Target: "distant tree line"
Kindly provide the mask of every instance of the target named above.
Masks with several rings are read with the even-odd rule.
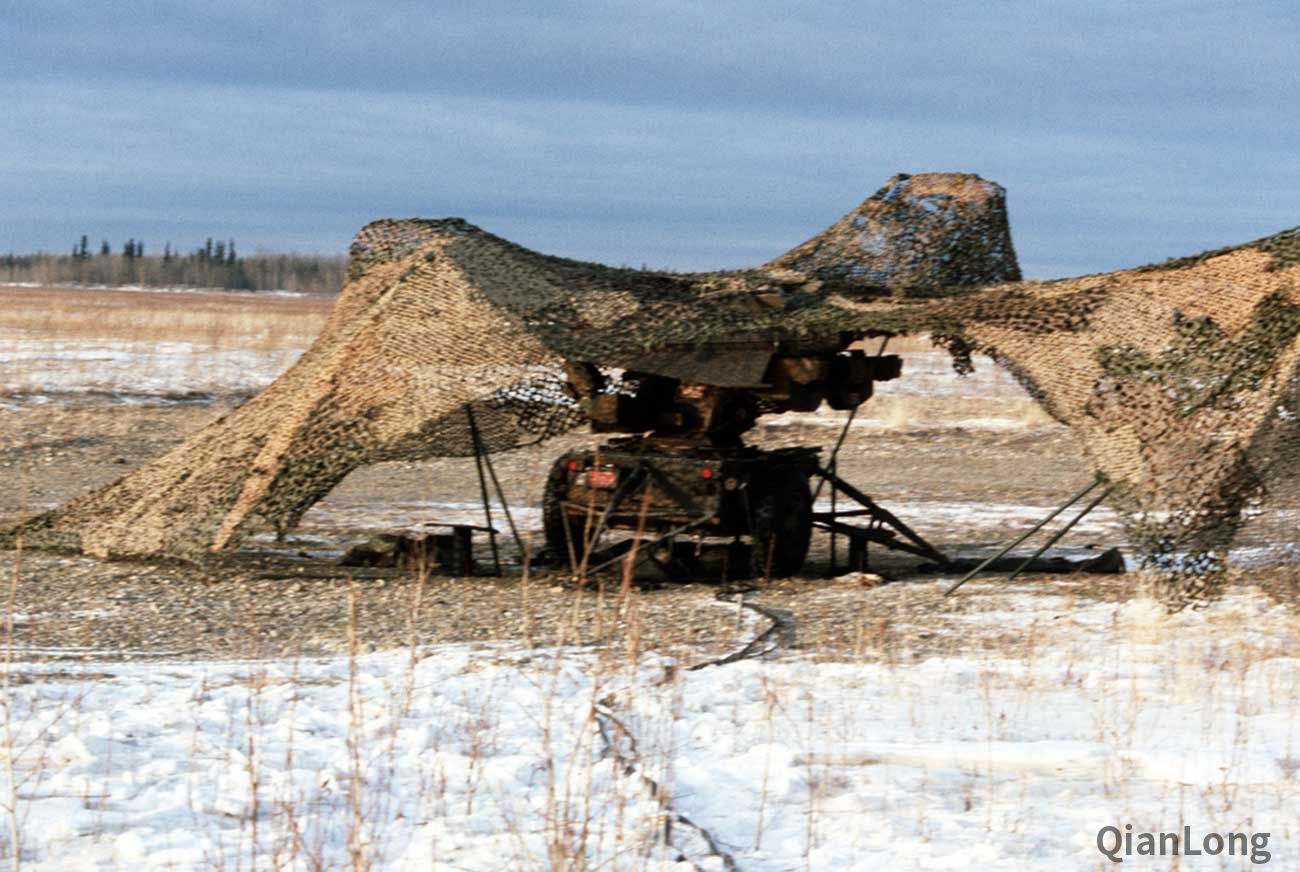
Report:
[[[13,283],[111,285],[138,285],[152,287],[185,287],[245,290],[282,290],[329,293],[337,292],[342,287],[346,261],[342,256],[258,253],[248,256],[238,254],[234,240],[207,240],[204,245],[186,253],[173,249],[170,243],[165,244],[161,253],[147,254],[144,241],[130,238],[116,252],[106,239],[93,251],[87,236],[83,234],[68,254],[0,254],[0,281]]]

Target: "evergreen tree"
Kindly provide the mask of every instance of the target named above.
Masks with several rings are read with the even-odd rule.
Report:
[[[210,236],[203,245],[190,249],[174,248],[168,240],[154,255],[147,255],[144,242],[131,237],[115,248],[109,240],[103,238],[95,251],[91,249],[88,235],[77,235],[73,246],[61,252],[21,255],[0,252],[0,276],[12,281],[121,283],[229,288],[246,290],[280,288],[333,291],[343,283],[346,260],[342,257],[306,256],[258,253],[241,257],[234,240],[229,238],[220,242]],[[91,263],[97,253],[99,260]]]

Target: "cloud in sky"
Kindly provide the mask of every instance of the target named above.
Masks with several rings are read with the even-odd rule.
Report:
[[[86,3],[18,0],[0,16],[0,95],[9,117],[0,139],[0,250],[66,249],[79,234],[194,245],[207,235],[234,236],[245,248],[341,251],[357,227],[378,216],[460,216],[541,251],[609,262],[687,268],[748,265],[770,258],[831,223],[897,171],[962,170],[997,180],[1009,189],[1013,233],[1027,275],[1052,276],[1115,268],[1256,237],[1300,222],[1297,97],[1300,87],[1300,16],[1290,2],[955,2],[774,4],[753,2],[356,3],[352,2]]]

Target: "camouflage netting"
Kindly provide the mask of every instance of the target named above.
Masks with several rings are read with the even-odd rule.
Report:
[[[828,279],[917,291],[1020,280],[1021,276],[1008,229],[1004,189],[974,175],[952,174],[895,175],[881,190],[820,234],[765,265],[769,268],[790,269]]]
[[[193,558],[231,547],[260,526],[285,531],[353,469],[365,463],[470,453],[466,408],[472,406],[487,449],[496,451],[555,435],[584,422],[580,409],[562,393],[564,359],[590,362],[615,371],[631,362],[707,344],[822,336],[927,333],[954,354],[960,369],[974,351],[989,353],[1011,370],[1054,417],[1076,429],[1096,470],[1117,488],[1109,501],[1123,511],[1133,543],[1183,591],[1215,578],[1246,510],[1289,491],[1297,458],[1300,231],[1140,269],[1050,282],[1021,282],[1007,226],[1003,189],[970,174],[899,175],[854,211],[818,236],[762,267],[737,272],[681,275],[617,269],[537,254],[456,219],[379,221],[362,228],[352,246],[347,283],[322,334],[302,359],[265,391],[165,455],[121,480],[36,518],[25,528],[28,545],[74,549],[98,556],[166,555]]]

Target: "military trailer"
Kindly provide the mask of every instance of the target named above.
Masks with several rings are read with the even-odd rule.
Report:
[[[554,462],[546,483],[542,509],[547,550],[554,562],[588,569],[626,553],[633,546],[628,539],[598,556],[593,552],[604,531],[630,531],[638,546],[649,549],[679,537],[732,544],[732,574],[777,577],[795,575],[804,564],[815,525],[848,537],[851,561],[865,565],[865,543],[875,541],[942,561],[943,556],[821,463],[821,448],[803,447],[765,450],[745,444],[743,437],[763,414],[814,411],[824,403],[836,410],[854,410],[872,395],[875,383],[900,377],[899,356],[848,348],[857,337],[845,335],[834,346],[755,342],[693,348],[629,361],[615,389],[603,371],[590,363],[567,364],[567,389],[590,418],[594,432],[623,434],[592,450],[569,451]],[[857,507],[846,512],[815,512],[813,491],[829,480],[832,491],[851,495]],[[869,521],[866,527],[843,522],[845,514]]]

